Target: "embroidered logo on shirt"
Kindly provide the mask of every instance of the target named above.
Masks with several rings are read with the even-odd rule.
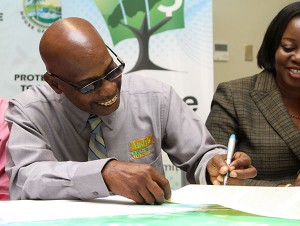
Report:
[[[149,146],[155,143],[153,139],[153,135],[152,134],[144,138],[138,140],[130,141],[130,150],[132,158],[132,160],[141,158],[146,156],[150,154]]]

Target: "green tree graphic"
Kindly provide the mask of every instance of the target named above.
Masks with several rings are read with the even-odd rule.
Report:
[[[184,0],[94,0],[104,19],[108,26],[114,45],[115,45],[125,39],[136,38],[139,44],[139,54],[137,62],[133,68],[129,71],[136,71],[145,69],[160,70],[167,70],[155,64],[149,59],[149,40],[152,35],[166,31],[175,29],[184,28]]]

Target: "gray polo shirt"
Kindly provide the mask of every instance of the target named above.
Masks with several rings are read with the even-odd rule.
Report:
[[[180,99],[172,87],[158,81],[138,75],[123,75],[120,106],[115,112],[108,116],[102,117],[102,128],[109,159],[87,161],[88,144],[90,135],[90,128],[87,122],[89,114],[78,109],[63,95],[56,94],[47,83],[32,87],[11,100],[5,117],[11,128],[10,137],[8,143],[8,158],[6,169],[10,177],[10,199],[90,199],[108,196],[109,192],[102,178],[101,170],[110,158],[114,158],[120,161],[149,164],[164,175],[161,150],[165,151],[174,165],[187,172],[187,178],[190,183],[200,183],[205,184],[205,173],[207,161],[217,153],[225,153],[224,147],[216,144],[208,131],[196,113]]]

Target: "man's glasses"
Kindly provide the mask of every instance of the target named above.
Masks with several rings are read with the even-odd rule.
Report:
[[[114,53],[112,49],[107,46],[106,46],[111,53],[115,56],[120,63],[121,64],[109,72],[104,76],[100,78],[95,80],[92,82],[88,84],[83,87],[79,87],[72,84],[60,78],[56,75],[52,73],[48,72],[46,72],[47,74],[56,78],[68,85],[72,87],[77,91],[78,91],[83,94],[87,94],[93,91],[97,88],[102,86],[104,80],[112,81],[120,77],[122,74],[124,70],[125,64],[123,60],[115,53]]]

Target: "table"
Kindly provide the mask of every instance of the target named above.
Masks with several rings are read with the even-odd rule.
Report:
[[[264,217],[250,214],[216,205],[201,205],[201,209],[197,210],[183,212],[169,213],[141,214],[133,214],[117,216],[105,216],[89,218],[64,219],[56,220],[50,220],[31,222],[19,222],[7,224],[0,224],[0,225],[17,226],[48,226],[57,225],[62,226],[66,225],[79,226],[96,226],[100,225],[121,226],[141,226],[148,225],[146,226],[175,225],[182,225],[186,226],[193,225],[220,225],[224,226],[241,225],[259,225],[263,226],[272,225],[283,225],[287,226],[294,225],[300,225],[300,221],[277,218]],[[162,204],[166,206],[171,204]]]

